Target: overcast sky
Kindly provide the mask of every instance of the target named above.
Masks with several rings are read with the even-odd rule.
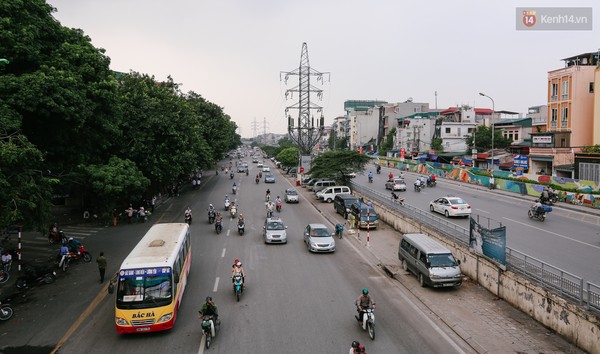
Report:
[[[482,91],[494,99],[496,109],[526,113],[528,107],[547,103],[547,72],[564,66],[562,58],[600,49],[599,21],[595,18],[593,31],[515,31],[515,7],[537,7],[564,6],[593,7],[595,17],[600,16],[598,0],[529,1],[495,0],[438,0],[422,1],[376,0],[371,1],[291,0],[47,0],[58,10],[54,15],[64,26],[82,29],[96,47],[104,48],[111,59],[111,69],[124,72],[135,71],[152,75],[159,81],[171,75],[184,92],[193,91],[220,106],[239,126],[242,137],[254,136],[251,123],[255,118],[259,124],[258,134],[263,132],[263,118],[267,121],[267,132],[286,133],[285,107],[297,103],[297,95],[291,100],[285,100],[285,90],[296,85],[292,76],[287,86],[280,79],[280,71],[290,71],[299,67],[302,43],[307,42],[311,67],[318,71],[331,73],[329,82],[317,86],[324,90],[323,101],[312,100],[323,107],[326,125],[332,124],[334,118],[344,114],[343,102],[352,99],[402,102],[412,97],[415,102],[428,102],[434,109],[436,90],[438,109],[463,104],[491,108],[490,100],[477,94]]]

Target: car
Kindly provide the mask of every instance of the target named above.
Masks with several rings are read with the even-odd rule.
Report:
[[[247,166],[243,166],[242,164],[238,164],[237,171],[237,172],[242,173],[246,172],[247,168]]]
[[[303,239],[309,252],[334,252],[336,246],[333,234],[324,224],[318,224],[309,224],[305,227],[304,231],[304,235]]]
[[[291,167],[287,170],[286,174],[291,174],[293,175],[297,173],[297,167]]]
[[[298,191],[292,188],[290,188],[285,191],[285,195],[284,200],[285,198],[286,203],[299,203],[299,196]]]
[[[264,182],[267,183],[275,183],[275,176],[273,174],[269,173],[266,173],[264,177]]]
[[[406,191],[406,184],[403,178],[391,178],[393,179],[388,179],[385,184],[385,188],[394,191]]]
[[[310,182],[313,178],[309,175],[308,176],[304,176],[304,177],[301,181],[301,186],[306,187]]]
[[[430,202],[430,211],[435,212],[441,213],[447,217],[456,216],[462,216],[469,217],[471,214],[471,206],[466,202],[462,198],[454,196],[447,196],[445,197],[438,198]]]
[[[346,220],[351,211],[351,207],[353,203],[358,203],[358,198],[350,194],[339,194],[335,196],[333,203],[335,211],[344,217]]]
[[[358,175],[354,172],[351,172],[345,175],[350,178],[354,178]]]
[[[263,166],[262,168],[262,172],[270,172],[270,167],[266,166]]]
[[[258,158],[257,157],[253,157],[252,159],[252,163],[258,163]]]
[[[287,243],[287,235],[286,231],[287,227],[279,217],[272,217],[266,219],[263,228],[263,238],[265,243]]]
[[[351,205],[350,209],[353,216],[355,220],[359,220],[357,223],[359,228],[368,229],[376,229],[379,224],[379,218],[377,213],[371,205],[370,207],[367,203],[357,202]]]
[[[264,165],[263,166],[263,162],[258,162],[257,164],[257,168],[262,169]]]

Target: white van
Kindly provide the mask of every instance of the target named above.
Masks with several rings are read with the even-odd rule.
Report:
[[[338,194],[351,194],[351,189],[347,186],[331,186],[333,187],[328,187],[316,193],[316,198],[326,202],[331,203]]]
[[[328,187],[337,185],[335,181],[327,180],[321,180],[323,181],[318,181],[314,183],[312,190],[315,194],[320,191]]]
[[[459,266],[461,260],[456,260],[448,249],[433,239],[424,234],[414,233],[416,234],[405,234],[401,236],[398,252],[398,256],[405,271],[410,271],[416,275],[422,287],[428,285],[434,287],[441,287],[460,286],[462,282],[462,274]]]

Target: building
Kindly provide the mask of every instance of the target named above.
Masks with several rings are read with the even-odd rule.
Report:
[[[370,142],[376,140],[379,130],[380,113],[378,107],[388,103],[384,101],[368,100],[350,100],[344,102],[344,109],[346,113],[345,119],[347,128],[346,135],[349,141],[349,148],[352,150],[358,150],[360,146],[366,145]]]
[[[594,79],[598,57],[598,53],[586,53],[563,59],[565,67],[560,69],[549,71],[547,82],[548,112],[545,132],[532,132],[532,146],[530,150],[530,172],[565,177],[574,177],[574,156],[583,146],[592,145],[600,122],[596,123],[594,119]]]
[[[426,112],[422,113],[415,113],[398,119],[398,126],[395,137],[394,151],[404,148],[407,153],[416,156],[421,152],[429,152],[431,149],[431,145],[435,134],[436,124],[436,120],[439,116],[439,112]]]
[[[413,102],[411,97],[407,101],[403,102],[386,104],[379,107],[379,126],[377,140],[377,146],[381,146],[384,141],[393,128],[399,128],[398,119],[418,114],[429,112],[429,103],[425,103]],[[398,129],[396,130],[396,137],[398,133]],[[392,147],[397,149],[397,146]]]
[[[533,106],[528,108],[528,112],[525,118],[531,118],[532,127],[534,127],[533,131],[537,132],[541,132],[546,130],[547,117],[548,105],[540,105],[538,106]]]

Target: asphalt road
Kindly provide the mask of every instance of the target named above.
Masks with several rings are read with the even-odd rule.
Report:
[[[531,198],[525,199],[517,195],[507,195],[496,191],[482,190],[467,184],[439,179],[436,187],[422,189],[421,193],[413,191],[413,184],[418,175],[413,173],[404,174],[407,185],[407,192],[400,192],[408,204],[426,211],[429,210],[429,202],[439,197],[449,194],[461,197],[471,205],[473,216],[480,215],[482,224],[487,217],[507,227],[507,246],[559,268],[593,283],[600,284],[600,275],[598,261],[600,257],[600,216],[564,208],[557,204],[544,222],[529,219],[526,212],[532,203]],[[352,182],[386,193],[385,183],[391,170],[395,175],[398,171],[383,167],[381,175],[374,174],[374,183],[369,184],[366,175],[358,175]],[[450,221],[469,230],[469,218],[451,218]],[[435,213],[439,218],[446,219],[443,215]]]
[[[2,345],[14,347],[15,352],[27,353],[37,349],[46,352],[60,342],[59,353],[107,353],[111,352],[146,353],[168,352],[195,353],[203,351],[197,312],[207,295],[212,295],[218,305],[222,323],[221,330],[209,351],[223,353],[271,352],[276,353],[338,353],[347,351],[352,340],[358,340],[366,344],[370,353],[410,353],[421,352],[452,353],[473,352],[466,344],[444,325],[428,317],[397,283],[387,277],[375,264],[375,260],[362,253],[346,239],[337,240],[337,251],[332,254],[309,254],[302,241],[302,229],[309,222],[328,222],[304,199],[297,205],[284,205],[280,215],[288,227],[288,245],[265,245],[262,240],[262,227],[264,220],[264,192],[269,187],[275,197],[291,185],[277,173],[277,183],[270,185],[254,183],[255,166],[251,166],[250,175],[236,174],[235,179],[240,187],[237,197],[241,212],[245,213],[247,232],[244,236],[237,235],[235,223],[226,217],[224,232],[218,235],[208,223],[205,210],[210,202],[221,210],[225,193],[230,194],[232,181],[222,174],[205,179],[199,191],[187,190],[182,196],[162,205],[153,216],[152,222],[182,222],[184,209],[190,205],[195,214],[192,229],[192,270],[175,327],[169,332],[127,336],[117,335],[114,326],[114,295],[106,294],[106,284],[100,285],[95,263],[77,265],[53,284],[30,291],[31,301],[16,307],[17,313],[12,320],[1,325]],[[96,255],[101,249],[107,254],[109,264],[108,274],[114,274],[122,261],[149,227],[148,223],[107,228],[86,239],[85,245]],[[371,341],[355,320],[354,301],[364,287],[369,288],[377,304],[376,317],[376,341]],[[239,303],[231,290],[230,270],[234,258],[242,260],[247,273],[247,288]]]

